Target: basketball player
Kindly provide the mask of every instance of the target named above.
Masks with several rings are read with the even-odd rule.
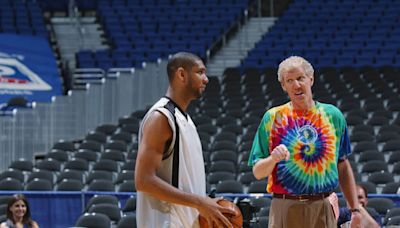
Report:
[[[210,227],[213,223],[219,227],[232,227],[229,221],[222,213],[235,214],[233,210],[218,205],[217,200],[206,197],[206,182],[201,143],[196,128],[189,115],[185,112],[191,101],[201,96],[205,89],[208,82],[205,65],[200,58],[190,53],[181,52],[172,56],[167,65],[167,71],[169,79],[169,86],[165,96],[153,105],[143,119],[139,133],[139,147],[135,172],[135,182],[138,193],[137,197],[137,224],[139,228],[158,227],[199,227],[198,216],[202,215],[207,221]]]

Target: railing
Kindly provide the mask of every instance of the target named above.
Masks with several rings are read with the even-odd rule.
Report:
[[[0,171],[6,169],[12,161],[21,158],[32,160],[36,153],[45,153],[49,151],[54,143],[60,140],[74,140],[83,138],[86,133],[105,123],[117,123],[118,118],[130,114],[134,111],[145,108],[153,103],[165,93],[168,83],[165,60],[157,63],[145,64],[143,69],[137,70],[132,68],[124,69],[110,69],[106,76],[100,80],[88,80],[86,84],[78,90],[69,91],[67,95],[53,97],[51,103],[35,103],[30,109],[18,109],[11,113],[4,113],[0,118],[0,151],[2,158],[0,165]],[[81,81],[86,77],[81,75]]]

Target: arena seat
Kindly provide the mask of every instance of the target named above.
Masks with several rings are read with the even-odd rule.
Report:
[[[78,219],[75,225],[75,226],[79,227],[96,228],[109,228],[111,225],[111,221],[108,216],[105,215],[100,213],[86,213],[79,217]]]

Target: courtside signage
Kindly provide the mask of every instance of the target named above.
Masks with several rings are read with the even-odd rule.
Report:
[[[46,102],[50,102],[52,96],[61,95],[61,82],[57,67],[55,58],[48,42],[44,37],[25,36],[10,34],[0,34],[0,103],[6,103],[12,96],[23,96],[29,101]]]

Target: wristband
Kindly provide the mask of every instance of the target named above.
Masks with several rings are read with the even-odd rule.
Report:
[[[360,213],[361,212],[359,208],[352,208],[354,209],[350,209],[348,210],[352,213],[359,212]]]

